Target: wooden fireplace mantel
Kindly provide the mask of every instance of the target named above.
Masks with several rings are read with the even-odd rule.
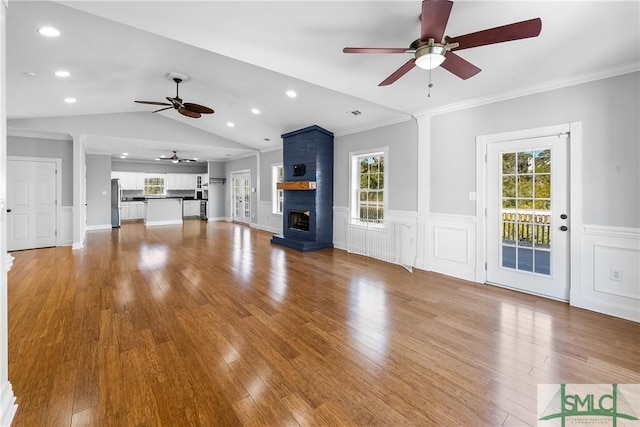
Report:
[[[290,190],[313,190],[317,189],[315,181],[288,181],[284,182],[277,182],[277,189]]]

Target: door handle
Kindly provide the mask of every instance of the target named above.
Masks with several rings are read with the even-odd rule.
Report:
[[[560,217],[562,219],[566,219],[568,218],[567,214],[561,214]]]
[[[12,209],[8,209],[6,210],[8,213],[12,212]]]
[[[568,229],[568,227],[564,225],[563,225],[558,228],[562,231],[567,231]]]

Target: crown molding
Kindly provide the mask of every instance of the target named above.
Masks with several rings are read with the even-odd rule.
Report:
[[[43,139],[73,141],[73,136],[69,133],[46,131],[26,129],[7,127],[7,136],[21,137]]]
[[[334,137],[340,137],[363,132],[379,128],[393,125],[411,120],[412,116],[409,114],[406,115],[408,116],[380,123],[372,124],[372,125],[350,130],[343,132],[338,133],[334,133]]]
[[[469,100],[422,111],[414,114],[415,117],[435,116],[503,101],[536,94],[609,78],[640,71],[640,61],[632,61],[597,71],[580,74],[518,89],[504,92],[484,97]]]

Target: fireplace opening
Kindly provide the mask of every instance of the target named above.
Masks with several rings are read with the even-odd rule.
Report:
[[[289,213],[289,228],[295,229],[303,231],[309,231],[309,225],[310,211],[290,210]]]

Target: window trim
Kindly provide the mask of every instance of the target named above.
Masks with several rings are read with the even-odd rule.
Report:
[[[164,174],[145,174],[143,184],[143,195],[146,196],[152,196],[159,197],[166,196],[167,192],[167,176]],[[147,179],[162,179],[163,181],[163,192],[160,194],[150,194],[146,192],[147,187],[146,183]]]
[[[284,166],[282,162],[279,163],[275,163],[271,165],[272,187],[272,214],[277,215],[283,215],[284,207],[284,190],[277,190],[277,182],[284,182]],[[281,191],[283,195],[282,211],[278,213],[278,209],[279,205],[278,202],[279,198],[278,195]],[[277,181],[277,168],[281,168],[282,170],[283,181]]]
[[[383,226],[388,214],[388,190],[389,186],[388,175],[389,161],[388,146],[373,148],[365,150],[355,151],[349,153],[349,218],[353,221],[359,221],[362,225],[373,226]],[[361,220],[359,216],[359,200],[358,196],[359,182],[359,163],[361,158],[373,156],[380,155],[384,158],[384,164],[383,179],[384,185],[383,192],[383,220],[379,223],[372,221]]]

